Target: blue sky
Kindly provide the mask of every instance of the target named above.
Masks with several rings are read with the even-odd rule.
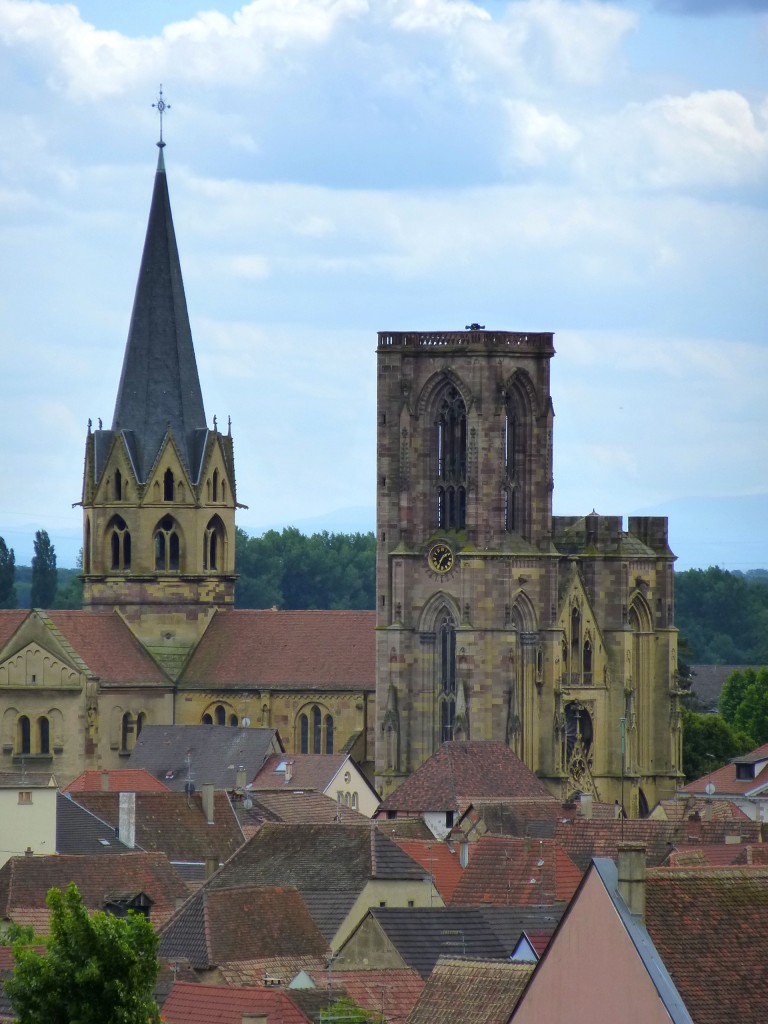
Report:
[[[473,320],[497,329],[555,331],[555,511],[563,514],[661,512],[695,498],[768,495],[767,181],[768,161],[768,2],[665,1],[612,3],[569,0],[273,0],[200,6],[190,1],[64,4],[0,0],[0,259],[0,333],[6,442],[0,451],[0,531],[28,563],[34,530],[47,528],[65,565],[77,549],[83,445],[88,417],[111,421],[154,176],[158,83],[171,107],[165,122],[166,165],[208,420],[233,418],[242,526],[253,529],[319,519],[331,529],[373,523],[376,330],[461,328]],[[738,552],[713,544],[706,561],[744,568],[768,564],[766,541],[744,528]],[[683,535],[674,538],[683,568],[700,560]]]

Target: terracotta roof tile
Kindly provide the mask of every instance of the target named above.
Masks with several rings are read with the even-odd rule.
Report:
[[[743,795],[761,787],[768,785],[768,764],[764,765],[753,778],[743,779],[737,778],[737,763],[751,765],[761,762],[768,762],[768,743],[742,756],[734,759],[728,764],[717,770],[689,783],[682,788],[682,793],[699,794],[705,794],[707,785],[711,784],[715,787],[713,792],[721,796],[728,795]]]
[[[460,863],[458,850],[456,845],[432,839],[427,841],[395,837],[396,844],[422,866],[426,873],[430,874],[439,893],[445,903],[450,903],[464,871]],[[468,847],[470,855],[476,850],[476,844]]]
[[[660,815],[671,821],[681,821],[690,818],[697,813],[701,819],[712,820],[750,820],[748,815],[731,800],[696,796],[691,794],[660,801],[657,808]]]
[[[306,611],[228,610],[215,616],[197,647],[179,683],[182,688],[236,687],[272,687],[304,689],[375,690],[375,611]]]
[[[464,1024],[506,1024],[534,968],[534,964],[527,963],[479,960],[460,957],[440,957],[412,1013],[408,1018],[407,1024],[453,1024],[460,1021]]]
[[[475,844],[472,858],[463,873],[453,896],[453,904],[473,905],[489,903],[499,906],[536,905],[570,901],[581,880],[582,874],[558,842],[551,840],[533,840],[485,836]]]
[[[227,985],[236,986],[251,986],[264,985],[267,980],[277,981],[285,988],[302,969],[312,976],[327,977],[327,956],[291,955],[258,958],[222,963],[218,965],[222,977]]]
[[[693,835],[702,843],[725,843],[726,837],[740,836],[742,842],[756,843],[760,841],[760,824],[749,820],[699,821],[684,820],[676,822],[653,819],[599,821],[583,819],[558,821],[555,830],[555,838],[563,847],[582,873],[586,871],[593,857],[606,857],[616,860],[618,844],[623,841],[644,843],[647,850],[647,863],[651,866],[662,865],[677,842],[686,842]]]
[[[41,928],[41,935],[47,931],[49,914],[44,902],[48,891],[52,886],[64,890],[72,881],[76,884],[88,910],[104,910],[105,895],[117,890],[138,892],[142,891],[154,901],[149,918],[159,928],[174,912],[177,899],[187,898],[188,891],[183,881],[164,855],[159,853],[128,853],[117,856],[57,856],[13,857],[0,868],[0,917],[23,923],[32,923]]]
[[[119,769],[110,771],[88,770],[84,771],[79,775],[68,785],[62,789],[62,793],[99,792],[103,791],[112,792],[126,792],[169,791],[169,787],[144,769]],[[107,784],[105,790],[104,785],[105,779]]]
[[[648,871],[646,887],[646,926],[695,1024],[720,1024],[724,1021],[738,1021],[742,1024],[758,1024],[765,1019],[765,1009],[759,997],[766,980],[765,951],[768,941],[768,868],[712,868],[703,870],[657,869]]]
[[[299,792],[288,789],[282,792],[252,791],[251,798],[254,805],[250,813],[262,814],[265,819],[289,823],[303,823],[362,822],[368,820],[365,815],[349,807],[337,805],[336,801],[321,793],[315,792]]]
[[[324,791],[347,759],[348,754],[312,754],[270,755],[250,784],[252,791],[273,790],[286,791],[291,789]],[[277,772],[277,767],[287,761],[291,761],[291,779],[287,782],[285,771]]]
[[[0,612],[0,647],[6,643],[14,634],[30,613],[29,610],[21,609],[8,610],[2,609]]]
[[[312,958],[325,957],[329,951],[327,943],[315,924],[303,899],[295,888],[247,887],[212,890],[205,887],[186,902],[160,932],[160,952],[164,958],[185,958],[195,968],[206,969],[221,963],[234,963],[241,959],[246,960],[303,955]]]
[[[201,793],[185,794],[166,790],[161,792],[136,792],[135,797],[135,841],[138,847],[148,852],[162,852],[172,861],[202,861],[215,856],[221,861],[228,859],[243,843],[245,839],[227,793],[223,791],[215,791],[213,795],[214,806],[213,823],[209,824],[202,806]],[[120,828],[120,792],[81,792],[72,795],[72,799],[115,829]]]
[[[68,610],[54,610],[46,613],[50,620],[87,666],[92,674],[99,677],[99,686],[146,685],[171,687],[172,683],[146,651],[119,615],[113,612],[95,612]]]
[[[309,1020],[296,1006],[286,993],[278,989],[261,987],[243,988],[177,982],[173,987],[163,1007],[163,1017],[170,1024],[241,1024],[244,1013],[266,1014],[268,1024],[310,1024]]]
[[[424,981],[417,972],[409,969],[375,970],[356,971],[331,971],[332,985],[342,987],[353,1000],[362,1007],[382,1014],[385,1021],[394,1024],[401,1024],[405,1021],[424,988]],[[311,976],[319,988],[327,984],[327,973],[324,978],[319,972],[311,972]]]
[[[503,743],[487,741],[466,742],[446,742],[401,785],[382,802],[378,812],[392,810],[422,813],[427,811],[460,810],[479,799],[529,798],[534,797],[556,802],[543,782]]]

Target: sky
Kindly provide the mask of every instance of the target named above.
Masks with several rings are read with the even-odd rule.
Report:
[[[47,529],[63,565],[73,565],[80,542],[82,469],[87,420],[111,423],[157,161],[159,88],[167,105],[163,129],[171,201],[207,416],[233,422],[241,525],[252,533],[270,527],[373,529],[375,491],[375,346],[379,330],[455,330],[475,321],[497,330],[556,332],[552,367],[556,514],[668,514],[679,566],[768,567],[768,391],[768,0],[476,0],[258,0],[254,3],[86,0],[79,4],[0,0],[0,399],[5,429],[0,454],[0,533],[16,551],[17,564],[30,564],[34,530]]]

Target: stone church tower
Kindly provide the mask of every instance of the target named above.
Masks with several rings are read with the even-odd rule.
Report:
[[[386,794],[447,739],[505,740],[563,800],[581,791],[607,802],[621,801],[633,817],[673,792],[681,770],[681,728],[676,681],[676,632],[673,622],[673,555],[668,546],[666,519],[631,517],[626,532],[619,516],[552,517],[553,415],[549,378],[554,336],[473,329],[449,333],[380,333],[378,346],[377,591],[377,784]]]
[[[88,430],[82,500],[84,608],[91,610],[118,609],[137,636],[173,679],[193,646],[199,640],[214,609],[234,606],[235,481],[232,436],[207,425],[198,375],[172,219],[163,155],[161,142],[148,226],[111,429]]]

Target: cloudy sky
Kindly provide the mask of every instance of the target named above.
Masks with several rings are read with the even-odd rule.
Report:
[[[196,0],[85,0],[78,4],[0,0],[0,381],[5,439],[0,451],[0,530],[28,565],[35,529],[47,528],[66,566],[77,552],[83,447],[88,417],[111,422],[157,157],[159,83],[170,107],[164,122],[169,186],[208,418],[232,416],[243,527],[316,523],[341,529],[373,527],[376,330],[457,329],[474,320],[496,329],[554,331],[555,512],[565,514],[673,511],[691,500],[749,496],[768,511],[768,215],[768,0],[518,0],[219,0],[204,10]],[[698,549],[672,522],[681,567],[712,562],[739,569],[768,564],[768,543],[735,520],[729,529],[738,546]]]

